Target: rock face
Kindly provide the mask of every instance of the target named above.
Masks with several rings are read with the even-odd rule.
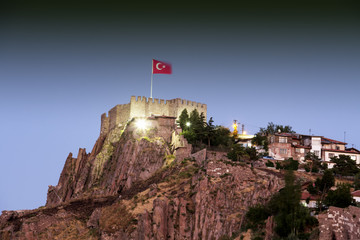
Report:
[[[319,239],[324,240],[343,240],[347,239],[352,240],[356,240],[360,239],[360,208],[352,206],[347,207],[349,208],[344,208],[330,207],[326,213],[320,214],[318,215],[319,225],[320,234]]]
[[[283,180],[269,170],[265,171],[229,161],[225,153],[202,151],[191,156],[191,147],[179,133],[174,118],[157,117],[148,119],[148,128],[140,131],[136,124],[136,119],[125,126],[112,129],[107,135],[100,135],[91,153],[86,153],[85,149],[80,149],[77,158],[69,154],[60,177],[58,185],[49,187],[47,203],[45,207],[33,210],[21,211],[4,211],[0,218],[0,239],[155,239],[218,239],[231,236],[235,236],[239,233],[245,213],[249,206],[267,201],[271,195],[283,186]]]
[[[103,195],[113,195],[119,193],[124,189],[129,189],[135,181],[148,179],[156,170],[162,167],[165,157],[171,155],[172,148],[170,150],[171,136],[176,127],[174,118],[147,118],[148,129],[144,130],[137,129],[135,120],[124,127],[117,127],[113,129],[105,136],[100,136],[95,145],[91,153],[87,154],[85,149],[80,149],[77,158],[73,158],[71,152],[66,161],[57,186],[49,186],[47,201],[46,206],[53,205],[73,199],[84,197]]]

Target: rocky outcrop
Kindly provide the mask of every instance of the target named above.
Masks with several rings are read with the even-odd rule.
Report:
[[[360,208],[352,206],[350,206],[347,208],[339,208],[331,206],[326,212],[318,215],[320,235],[319,234],[319,239],[324,240],[343,240],[347,239],[352,240],[356,240],[360,239]]]
[[[113,128],[105,135],[100,136],[90,154],[81,148],[76,159],[69,153],[57,186],[49,186],[47,205],[38,209],[25,211],[5,211],[0,217],[0,239],[101,239],[105,240],[126,239],[219,239],[239,235],[246,211],[250,206],[265,202],[284,185],[280,174],[269,170],[252,168],[243,163],[234,163],[226,158],[226,153],[203,150],[191,156],[191,147],[176,128],[174,118],[147,118],[147,129],[137,129],[136,119],[130,122],[126,126]]]
[[[30,235],[36,239],[129,239],[218,239],[222,237],[236,236],[240,231],[244,216],[249,206],[267,201],[271,195],[283,186],[283,180],[269,171],[265,172],[260,169],[253,169],[245,165],[225,160],[206,160],[201,164],[197,164],[196,159],[186,159],[179,162],[174,162],[162,168],[145,180],[135,183],[128,189],[124,189],[119,196],[93,197],[77,199],[72,199],[64,203],[35,210],[25,213],[17,213],[11,212],[4,214],[0,217],[0,239],[8,239],[31,239]]]
[[[23,240],[62,239],[99,239],[96,230],[90,226],[86,226],[86,221],[97,208],[113,204],[115,197],[103,197],[101,198],[97,198],[77,200],[70,201],[66,203],[58,205],[54,207],[43,207],[34,210],[16,211],[3,211],[0,217],[0,239],[5,240],[19,239]]]
[[[92,196],[112,195],[120,193],[124,189],[129,189],[134,182],[147,179],[157,170],[162,167],[167,156],[170,156],[172,151],[170,142],[172,133],[175,129],[175,124],[174,119],[167,119],[149,118],[147,121],[147,129],[141,130],[137,129],[136,120],[131,121],[127,126],[113,128],[107,135],[99,137],[91,153],[87,154],[85,149],[80,149],[77,158],[73,158],[72,153],[70,153],[66,161],[57,186],[49,186],[47,202],[46,206],[55,205],[73,199]],[[179,151],[182,147],[178,147]]]
[[[132,227],[126,226],[122,230],[112,231],[111,224],[117,225],[108,220],[108,212],[115,212],[114,206],[105,207],[98,221],[103,222],[102,234],[107,237],[101,239],[217,239],[239,234],[244,217],[249,206],[267,201],[272,194],[283,186],[283,181],[275,175],[242,165],[222,160],[213,161],[205,160],[202,165],[198,165],[195,160],[186,160],[169,168],[168,171],[176,170],[166,176],[163,180],[141,192],[139,192],[131,197],[119,201],[118,209],[122,206],[127,206],[121,210],[120,216],[132,216],[121,220],[122,224],[127,221]]]
[[[269,240],[273,239],[274,233],[274,224],[275,226],[274,219],[274,218],[275,217],[271,216],[266,220],[265,235],[265,239],[263,240]]]

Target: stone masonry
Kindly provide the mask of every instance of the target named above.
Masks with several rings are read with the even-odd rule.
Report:
[[[360,240],[360,208],[352,206],[350,206],[347,208],[340,208],[331,206],[326,212],[318,215],[320,235],[319,234],[319,239],[324,240]]]
[[[196,108],[199,114],[203,113],[206,120],[207,112],[207,105],[201,103],[185,100],[179,98],[168,100],[153,98],[139,97],[131,96],[130,103],[124,104],[119,104],[112,108],[108,113],[108,117],[106,113],[101,115],[101,130],[100,135],[105,135],[113,128],[118,125],[124,125],[129,120],[135,117],[164,116],[174,117],[178,118],[182,111],[186,108],[189,114]]]

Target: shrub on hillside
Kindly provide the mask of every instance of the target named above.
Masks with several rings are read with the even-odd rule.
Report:
[[[264,164],[268,167],[274,167],[274,163],[268,160],[267,163]]]

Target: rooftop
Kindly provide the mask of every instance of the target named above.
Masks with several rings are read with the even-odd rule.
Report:
[[[322,140],[322,144],[341,144],[346,145],[347,143],[335,140],[328,138],[322,137],[321,140]]]
[[[333,152],[349,153],[358,154],[360,153],[360,151],[356,152],[355,151],[343,150],[330,149],[322,148],[322,151]]]
[[[353,192],[350,194],[354,197],[360,197],[360,190],[358,190]]]
[[[301,200],[305,200],[309,198],[311,200],[317,200],[321,197],[320,196],[312,195],[308,192],[307,191],[303,191],[301,194]]]

